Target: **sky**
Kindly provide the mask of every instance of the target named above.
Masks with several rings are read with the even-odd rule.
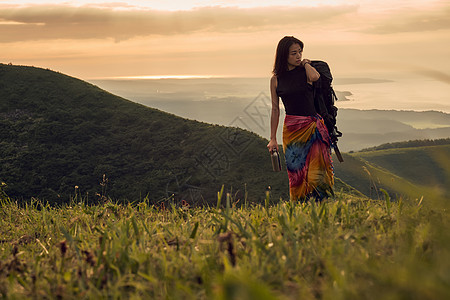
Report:
[[[136,76],[181,76],[270,77],[274,60],[276,45],[283,36],[292,35],[305,42],[304,58],[325,60],[331,65],[335,76],[350,77],[371,77],[420,76],[450,84],[450,0],[334,0],[312,1],[263,0],[225,1],[183,0],[157,1],[96,0],[66,1],[9,0],[0,2],[0,62],[43,67],[84,79]]]

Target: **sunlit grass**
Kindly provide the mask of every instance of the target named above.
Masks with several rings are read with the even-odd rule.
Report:
[[[163,208],[150,205],[146,202],[122,205],[109,201],[103,205],[90,206],[83,203],[82,199],[60,207],[51,207],[37,200],[22,206],[6,198],[2,200],[0,211],[1,250],[0,255],[0,296],[8,298],[34,297],[41,298],[136,298],[299,299],[446,299],[450,294],[450,235],[448,231],[448,212],[445,205],[434,206],[422,200],[411,201],[402,199],[392,201],[386,193],[383,200],[377,201],[340,194],[335,199],[319,203],[301,203],[280,202],[270,206],[270,193],[265,203],[236,206],[233,196],[218,192],[218,206],[192,208],[182,204]]]

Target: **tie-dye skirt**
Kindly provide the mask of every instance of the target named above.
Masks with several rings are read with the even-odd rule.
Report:
[[[283,130],[283,147],[285,155],[290,189],[290,199],[304,201],[312,197],[318,200],[333,194],[334,174],[331,156],[331,144],[328,132],[323,120],[319,115],[313,116],[306,116],[286,115]]]

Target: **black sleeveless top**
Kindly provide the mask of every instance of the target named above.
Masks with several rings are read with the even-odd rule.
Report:
[[[314,106],[313,87],[307,81],[306,71],[304,67],[299,66],[277,77],[278,82],[276,91],[278,96],[282,99],[285,109],[286,114],[291,115],[309,116],[317,114]]]

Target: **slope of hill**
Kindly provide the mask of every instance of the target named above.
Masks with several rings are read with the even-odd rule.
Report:
[[[417,147],[430,146],[446,145],[450,145],[450,138],[445,138],[443,139],[438,139],[432,140],[428,139],[424,140],[411,140],[402,142],[388,143],[382,144],[378,146],[367,148],[360,150],[360,152],[371,151],[379,150],[392,149]]]
[[[135,103],[111,94],[83,81],[48,70],[36,68],[0,64],[0,180],[8,183],[7,194],[16,199],[36,197],[53,202],[68,201],[70,194],[79,193],[93,201],[105,195],[118,199],[138,200],[148,196],[151,201],[159,201],[171,196],[191,202],[206,202],[216,198],[216,193],[224,183],[225,189],[243,201],[246,196],[254,200],[264,198],[267,187],[271,186],[274,198],[287,197],[288,187],[286,172],[273,173],[266,147],[266,140],[248,131],[189,120]]]
[[[450,199],[450,144],[443,145],[400,148],[396,148],[358,152],[343,155],[346,163],[335,165],[335,169],[336,175],[349,184],[365,194],[373,198],[380,197],[379,189],[382,188],[388,191],[394,198],[397,194],[415,198],[423,197],[433,199]]]
[[[339,140],[341,151],[357,151],[369,147],[373,147],[381,144],[412,140],[437,139],[441,139],[450,137],[450,115],[442,112],[434,111],[417,112],[412,111],[363,110],[347,109],[340,109],[338,113],[338,127],[345,135]]]

